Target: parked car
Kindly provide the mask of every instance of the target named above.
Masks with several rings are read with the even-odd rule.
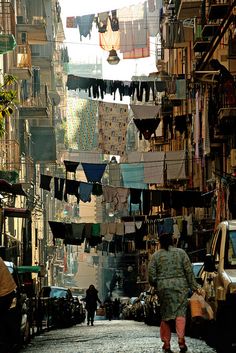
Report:
[[[215,344],[215,346],[217,353],[229,352],[231,353],[236,344],[235,326],[236,318],[236,220],[222,221],[218,226],[212,237],[210,248],[210,252],[206,256],[203,269],[201,271],[201,276],[206,295],[206,300],[212,307],[214,314],[214,319],[215,325],[211,325],[211,331],[209,337],[207,339],[211,344]],[[212,336],[214,339],[210,340]]]
[[[73,325],[75,322],[76,309],[76,305],[71,290],[65,287],[49,286],[43,286],[40,292],[39,299],[40,310],[41,312],[41,317],[43,321],[46,321],[46,326],[61,327],[65,327]]]
[[[27,343],[30,339],[30,335],[29,312],[29,302],[27,296],[24,291],[24,287],[23,287],[18,273],[17,268],[13,262],[4,261],[9,270],[13,277],[17,286],[16,291],[16,295],[9,310],[6,318],[6,322],[4,322],[4,327],[6,330],[5,337],[9,337],[9,345],[15,345],[19,346],[23,344],[23,343]]]

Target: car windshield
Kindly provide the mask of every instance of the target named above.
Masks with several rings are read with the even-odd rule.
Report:
[[[198,277],[199,275],[199,273],[202,267],[203,267],[203,263],[201,262],[199,263],[193,263],[192,266],[195,277]]]
[[[231,268],[236,268],[236,231],[229,231],[228,243],[228,247],[227,256],[228,264],[229,264]]]
[[[67,297],[67,290],[62,288],[55,288],[45,287],[44,289],[43,287],[42,296],[44,297],[59,298],[63,298]]]

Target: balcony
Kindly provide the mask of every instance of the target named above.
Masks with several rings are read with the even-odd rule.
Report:
[[[0,27],[2,32],[6,34],[13,34],[15,37],[15,13],[12,5],[11,4],[11,3],[3,1],[0,1]]]
[[[16,171],[20,170],[21,163],[20,162],[19,144],[17,140],[12,140],[2,139],[4,140],[0,140],[0,169],[7,171]]]
[[[27,44],[23,45],[18,45],[16,48],[16,62],[17,68],[29,68],[32,66],[31,59],[31,53],[30,46]]]
[[[177,19],[180,20],[188,19],[189,18],[200,17],[201,6],[202,2],[201,0],[177,0],[176,3],[176,7]]]
[[[211,23],[204,25],[202,31],[202,37],[213,37],[216,33],[220,26],[219,24],[215,23],[209,24]]]
[[[34,177],[34,162],[32,158],[27,156],[25,156],[21,158],[21,170],[20,179],[21,183],[25,182],[29,182],[33,181]]]
[[[33,17],[32,22],[28,23],[26,19],[23,18],[23,16],[18,16],[17,21],[16,28],[18,33],[23,33],[21,32],[27,33],[27,38],[28,44],[33,45],[38,44],[43,45],[41,44],[46,44],[48,40],[47,38],[46,25],[45,19],[42,17]]]
[[[211,1],[213,2],[209,4],[208,19],[209,21],[213,20],[222,19],[226,16],[229,8],[229,2],[225,3],[221,2],[215,2]]]
[[[203,40],[199,39],[195,41],[193,47],[194,52],[198,52],[202,53],[208,51],[208,50],[210,47],[210,41],[206,40]]]
[[[48,90],[46,85],[37,86],[36,82],[33,88],[29,84],[25,87],[21,86],[21,97],[20,101],[19,108],[20,119],[27,119],[31,120],[31,125],[42,126],[50,126],[51,124],[50,120],[51,114],[51,101]]]

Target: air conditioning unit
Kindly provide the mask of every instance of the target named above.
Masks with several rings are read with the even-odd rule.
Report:
[[[232,167],[236,167],[236,149],[231,149],[230,158],[231,165]]]

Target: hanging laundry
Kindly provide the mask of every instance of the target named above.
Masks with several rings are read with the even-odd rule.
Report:
[[[147,36],[146,40],[147,46],[143,48],[134,48],[133,50],[126,52],[123,53],[123,59],[134,59],[145,58],[150,56],[150,45],[149,34],[147,30]]]
[[[112,10],[111,12],[111,16],[109,16],[111,27],[112,31],[118,31],[119,29],[119,21],[117,15],[117,10]]]
[[[64,195],[64,199],[66,202],[68,201],[67,196],[68,194],[71,195],[75,196],[77,198],[77,202],[79,202],[80,199],[79,194],[79,188],[80,182],[76,181],[77,180],[72,180],[66,179],[65,191]]]
[[[75,173],[77,168],[79,164],[79,162],[67,161],[69,160],[64,160],[64,164],[66,169],[66,173],[67,172]]]
[[[124,164],[120,164],[120,165],[122,176],[124,187],[133,187],[142,189],[146,189],[147,185],[144,181],[144,163],[142,162],[140,163]]]
[[[91,34],[93,22],[94,20],[95,14],[88,14],[90,15],[78,16],[76,18],[76,23],[79,29],[80,35],[80,39],[82,42],[82,36],[84,36],[86,38],[88,35],[90,40],[91,36]]]
[[[154,0],[149,0],[148,4],[147,15],[147,20],[149,35],[153,37],[156,37],[159,31],[159,26],[160,22],[159,15],[160,10],[159,9],[159,5],[154,3]]]
[[[77,98],[77,99],[72,98],[68,97],[68,114],[69,116],[67,130],[68,128],[68,133],[67,133],[69,145],[71,148],[75,148],[81,151],[90,151],[96,147],[97,141],[96,143],[95,133],[97,116],[97,112],[98,102],[94,100],[84,99]]]
[[[128,105],[124,104],[109,103],[99,102],[98,108],[99,114],[98,129],[99,135],[98,139],[99,147],[104,153],[123,156],[125,152],[126,140],[127,127],[128,119]]]
[[[45,189],[43,190],[51,191],[50,182],[51,184],[52,176],[45,175],[41,174],[40,177],[40,188]]]
[[[67,17],[66,20],[66,28],[77,28],[76,18],[74,16],[72,17]]]
[[[158,127],[161,120],[160,118],[156,118],[154,119],[133,119],[134,122],[136,126],[139,131],[139,139],[142,140],[142,136],[143,136],[145,140],[150,140],[151,136],[154,134],[156,137],[155,132]]]
[[[167,176],[167,180],[177,179],[186,179],[186,164],[185,166],[186,161],[186,157],[184,149],[179,151],[167,151],[166,154],[166,162]]]
[[[117,16],[118,14],[121,36],[121,46],[120,51],[123,53],[129,52],[137,48],[147,48],[147,31],[148,33],[147,24],[147,9],[146,2],[143,4],[139,4],[127,7],[117,10]],[[129,16],[127,21],[127,13]]]
[[[112,30],[110,21],[109,20],[105,32],[99,33],[99,43],[101,48],[107,51],[109,51],[113,49],[115,50],[119,50],[120,48],[120,31],[114,31]]]
[[[82,163],[81,163],[86,177],[88,182],[101,182],[101,180],[102,178],[107,165],[106,163],[100,164]]]
[[[109,184],[113,186],[117,186],[117,187],[121,186],[121,181],[122,181],[121,177],[120,164],[118,163],[111,163],[111,161],[108,165],[109,169]]]
[[[105,33],[107,30],[108,19],[109,17],[109,12],[101,12],[103,13],[98,13],[97,17],[96,18],[96,23],[98,30],[99,33]]]
[[[91,202],[91,196],[93,188],[93,184],[92,183],[90,184],[91,183],[80,182],[79,195],[80,193],[80,200],[84,202]]]
[[[144,181],[147,183],[153,183],[160,184],[162,185],[164,181],[164,164],[165,152],[145,152],[143,153],[144,165]]]
[[[130,106],[134,114],[134,116],[136,119],[140,119],[155,118],[159,115],[160,111],[160,106],[158,105],[148,105],[134,104],[130,104]]]
[[[54,177],[54,197],[57,199],[62,201],[63,199],[63,191],[64,189],[65,179]]]
[[[65,223],[61,222],[48,221],[53,237],[53,241],[55,245],[55,238],[65,239],[66,232]]]

